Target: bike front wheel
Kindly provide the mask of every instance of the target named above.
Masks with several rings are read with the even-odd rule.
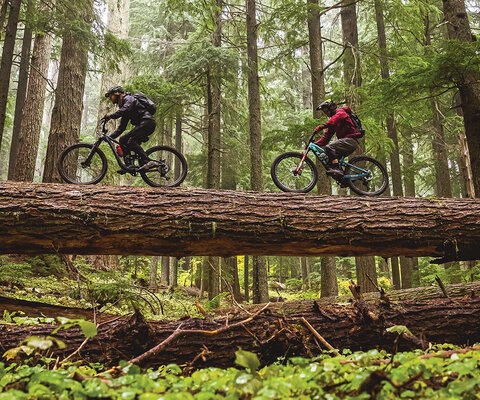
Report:
[[[346,182],[352,191],[359,195],[372,196],[380,195],[386,190],[388,183],[388,175],[386,169],[381,163],[369,156],[360,156],[350,159],[345,168],[345,174]]]
[[[108,165],[106,156],[102,151],[91,144],[79,143],[65,148],[60,154],[57,165],[60,176],[68,183],[81,184],[96,184],[102,180],[106,174]]]
[[[318,176],[318,172],[314,163],[309,158],[305,158],[300,169],[298,169],[303,157],[303,153],[292,152],[288,152],[280,155],[275,159],[271,167],[271,176],[273,181],[278,188],[285,192],[293,192],[306,193],[313,189],[317,181]]]
[[[187,163],[185,157],[175,149],[167,146],[155,146],[146,151],[148,158],[157,162],[158,166],[145,171],[139,171],[144,181],[149,185],[155,187],[175,187],[180,185],[186,177],[187,173]]]

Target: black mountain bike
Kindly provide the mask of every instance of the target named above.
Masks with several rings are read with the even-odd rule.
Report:
[[[316,133],[315,131],[310,138],[303,152],[287,152],[280,155],[275,159],[271,167],[271,176],[276,186],[283,191],[288,192],[296,192],[305,193],[311,191],[314,187],[318,178],[318,172],[314,162],[307,156],[310,151],[314,153],[324,167],[328,169],[328,158],[323,148],[313,143],[313,139]],[[388,177],[386,169],[380,162],[369,156],[365,155],[352,157],[348,162],[345,157],[339,158],[339,166],[344,173],[343,177],[337,181],[343,187],[348,187],[355,193],[359,195],[374,196],[382,194],[386,190],[388,183]]]
[[[158,164],[147,170],[140,169],[140,158],[138,154],[126,151],[122,158],[115,149],[121,144],[109,136],[106,126],[106,121],[102,121],[102,129],[96,142],[92,144],[82,143],[75,144],[64,149],[61,153],[58,160],[58,170],[62,178],[67,182],[77,184],[95,184],[100,182],[105,176],[107,172],[108,162],[104,152],[100,148],[101,143],[106,142],[114,155],[117,162],[122,170],[134,176],[139,175],[148,185],[156,187],[174,187],[180,185],[185,179],[187,172],[187,163],[185,157],[175,149],[167,146],[155,146],[145,151],[149,158]]]

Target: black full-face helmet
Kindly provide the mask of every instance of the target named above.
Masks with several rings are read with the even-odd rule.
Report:
[[[324,101],[317,107],[317,110],[328,111],[333,112],[337,109],[337,105],[336,104],[333,100],[329,99],[328,99]]]
[[[117,85],[112,87],[105,93],[105,97],[108,98],[113,94],[117,94],[124,93],[124,91],[122,87]]]

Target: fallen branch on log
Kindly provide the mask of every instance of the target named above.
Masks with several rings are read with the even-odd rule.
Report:
[[[181,336],[190,335],[218,335],[225,332],[233,329],[239,326],[243,326],[252,321],[269,307],[270,303],[268,303],[254,314],[244,320],[229,325],[228,323],[224,326],[220,328],[212,330],[200,330],[196,329],[184,330],[181,329],[181,323],[178,327],[169,337],[151,349],[140,355],[131,359],[130,361],[131,363],[140,365],[148,359],[155,356],[171,342]]]

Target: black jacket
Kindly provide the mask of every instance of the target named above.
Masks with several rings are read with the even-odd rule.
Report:
[[[142,125],[142,123],[147,123],[155,120],[154,118],[132,94],[126,93],[122,100],[118,110],[110,115],[110,119],[115,119],[122,118],[119,126],[111,135],[114,139],[124,132],[129,122],[133,125],[136,126]]]

